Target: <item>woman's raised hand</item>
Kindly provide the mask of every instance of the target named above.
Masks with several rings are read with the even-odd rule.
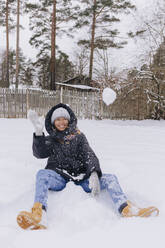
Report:
[[[33,110],[30,109],[28,112],[28,118],[32,123],[34,127],[36,136],[41,136],[43,135],[44,123],[44,118],[43,116],[39,117],[37,113]]]

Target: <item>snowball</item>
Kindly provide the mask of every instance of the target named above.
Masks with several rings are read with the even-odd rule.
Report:
[[[116,92],[114,91],[110,88],[106,88],[104,90],[103,89],[102,98],[105,104],[107,105],[111,104],[115,101],[116,97]]]

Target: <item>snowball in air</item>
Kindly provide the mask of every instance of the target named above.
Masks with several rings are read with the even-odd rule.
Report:
[[[116,92],[114,91],[110,88],[106,88],[104,90],[103,89],[102,98],[105,104],[107,105],[111,104],[115,101],[116,97]]]

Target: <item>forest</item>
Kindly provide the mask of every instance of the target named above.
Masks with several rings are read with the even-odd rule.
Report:
[[[31,86],[51,90],[56,90],[56,82],[61,82],[77,76],[86,76],[89,80],[94,80],[98,83],[99,87],[111,86],[115,88],[120,85],[120,87],[124,86],[132,80],[142,68],[147,68],[147,74],[149,70],[158,83],[162,83],[165,62],[165,58],[161,49],[164,41],[164,35],[165,23],[164,18],[165,4],[163,0],[159,1],[154,1],[145,12],[139,11],[135,1],[115,0],[83,0],[79,1],[75,0],[63,0],[59,1],[55,0],[30,0],[26,1],[22,0],[2,0],[0,7],[0,27],[5,35],[5,44],[3,44],[4,49],[0,49],[0,86],[7,88],[13,87],[17,88],[23,85],[28,87]],[[138,62],[138,66],[130,66],[126,68],[116,69],[111,58],[111,54],[122,50],[130,44],[133,42],[141,47],[140,52],[137,48],[136,58]],[[36,49],[36,56],[33,60],[29,52],[29,56],[24,54],[24,47],[20,45],[21,35],[24,28],[21,22],[22,18],[28,18],[29,22],[29,29],[31,32],[31,36],[28,42],[32,48]],[[74,58],[69,56],[66,52],[61,50],[58,37],[64,40],[68,36],[72,41],[81,31],[83,35],[76,42],[74,54]],[[133,20],[134,24],[127,33],[122,26],[123,19],[127,16],[128,21]],[[15,37],[15,43],[13,48],[13,34]],[[128,60],[127,55],[124,60]],[[2,45],[0,39],[0,47]]]

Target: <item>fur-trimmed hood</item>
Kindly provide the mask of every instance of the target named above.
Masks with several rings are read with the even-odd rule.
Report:
[[[66,136],[70,134],[75,132],[77,127],[77,119],[74,113],[71,108],[67,105],[62,103],[59,103],[50,109],[47,114],[45,120],[45,127],[47,131],[50,135],[51,136],[56,139],[62,139]],[[51,123],[51,117],[54,111],[55,110],[59,108],[61,108],[59,107],[65,108],[68,112],[70,116],[69,126],[66,130],[62,131],[58,131]]]

